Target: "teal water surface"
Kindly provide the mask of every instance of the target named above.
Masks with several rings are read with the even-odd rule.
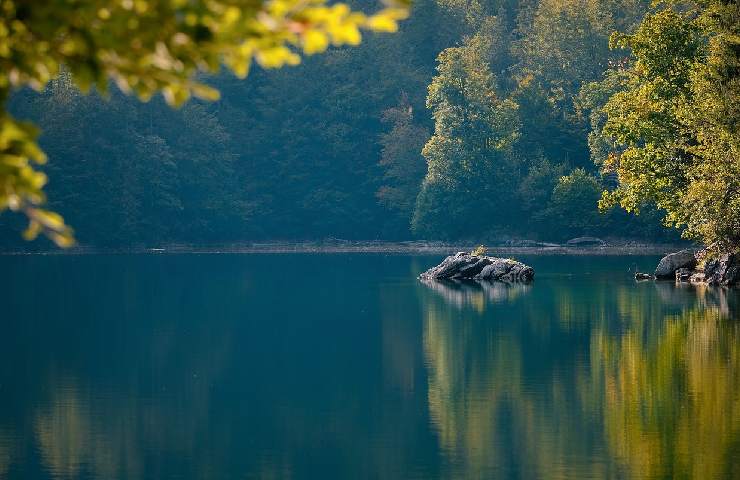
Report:
[[[0,338],[0,479],[163,479],[620,478],[740,478],[740,334],[737,291],[648,282],[634,283],[631,272],[653,268],[656,257],[592,257],[536,256],[520,258],[537,270],[532,285],[419,283],[417,273],[439,262],[441,256],[299,254],[261,255],[0,256],[2,271]]]

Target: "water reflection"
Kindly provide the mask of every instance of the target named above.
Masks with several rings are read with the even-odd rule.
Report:
[[[0,478],[4,478],[8,471],[11,463],[14,459],[15,453],[15,446],[16,440],[11,433],[0,426]]]
[[[603,416],[605,436],[610,452],[626,465],[631,473],[651,478],[686,476],[693,478],[737,478],[740,473],[740,333],[736,319],[729,317],[718,307],[701,307],[676,315],[668,315],[659,322],[655,335],[647,337],[637,328],[629,328],[620,336],[609,335],[599,329],[593,333],[591,353],[591,384],[584,385],[584,390],[596,399],[596,407]]]
[[[459,308],[471,306],[480,312],[484,310],[487,303],[501,303],[513,300],[527,293],[532,286],[528,284],[497,282],[483,282],[460,280],[431,280],[425,279],[420,281],[427,287],[442,297],[446,302]]]
[[[536,302],[523,301],[491,308],[481,307],[473,289],[462,293],[459,287],[427,285],[442,304],[421,291],[425,309],[424,344],[428,368],[428,400],[431,418],[446,456],[448,476],[458,478],[505,476],[528,478],[595,478],[620,477],[659,478],[740,478],[740,324],[737,320],[737,291],[677,285],[667,283],[645,284],[603,282],[559,284],[541,281],[534,287]],[[474,305],[463,313],[448,306]]]
[[[89,417],[89,405],[82,402],[74,386],[70,385],[65,385],[55,391],[51,403],[38,411],[34,423],[34,430],[40,453],[44,463],[55,478],[77,478],[83,465],[89,463],[95,463],[91,449],[93,442],[92,423]],[[95,452],[99,451],[96,447]]]
[[[624,261],[598,260],[583,278],[549,275],[545,264],[533,285],[445,283],[420,284],[414,277],[427,261],[410,271],[408,258],[345,257],[299,258],[321,278],[298,288],[287,288],[281,271],[295,264],[295,257],[264,257],[240,261],[192,258],[153,268],[151,259],[137,266],[124,258],[75,266],[80,274],[69,276],[70,268],[18,269],[29,284],[38,277],[64,280],[35,290],[11,288],[0,300],[18,321],[3,321],[0,339],[0,479],[271,478],[740,478],[740,326],[737,291],[624,280],[613,274]],[[554,274],[574,268],[568,262],[549,267]],[[369,272],[358,281],[356,271]]]

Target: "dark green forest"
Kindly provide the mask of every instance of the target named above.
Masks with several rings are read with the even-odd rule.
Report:
[[[614,44],[613,32],[632,34],[655,8],[646,0],[418,0],[397,34],[370,33],[358,47],[334,49],[305,59],[301,65],[277,70],[254,69],[245,81],[225,73],[205,80],[222,92],[217,102],[193,100],[173,110],[159,97],[144,104],[111,88],[109,95],[81,95],[63,73],[41,93],[21,89],[9,98],[8,109],[18,118],[34,120],[42,129],[40,143],[50,158],[47,166],[49,207],[63,215],[81,245],[112,246],[164,244],[170,242],[209,244],[272,239],[293,240],[332,238],[375,240],[412,239],[498,241],[523,238],[557,242],[581,235],[652,241],[676,241],[681,232],[661,226],[665,206],[658,197],[638,196],[628,212],[619,206],[619,198],[599,203],[603,190],[619,196],[617,169],[609,168],[610,151],[622,152],[617,131],[609,131],[609,101],[632,63],[634,46]],[[0,215],[0,240],[6,246],[21,246],[22,218]],[[370,2],[352,5],[369,10]],[[28,248],[47,244],[40,239]]]

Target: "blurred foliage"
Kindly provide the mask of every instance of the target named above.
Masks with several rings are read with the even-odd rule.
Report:
[[[198,81],[199,72],[216,73],[222,63],[241,78],[246,76],[254,60],[265,69],[300,63],[300,52],[309,55],[325,51],[331,45],[358,45],[361,40],[361,30],[397,31],[399,20],[406,18],[408,5],[404,2],[390,4],[372,16],[354,11],[342,3],[328,5],[325,0],[233,0],[221,1],[149,0],[43,1],[3,0],[0,22],[0,101],[3,107],[0,119],[0,210],[24,211],[30,221],[24,236],[33,238],[43,231],[61,247],[73,243],[72,231],[57,214],[38,207],[46,201],[42,189],[47,180],[46,175],[33,169],[33,164],[43,164],[47,158],[35,142],[38,132],[31,124],[17,121],[6,112],[5,104],[12,90],[26,86],[40,91],[63,71],[69,73],[69,80],[85,94],[93,87],[105,95],[112,80],[122,92],[132,93],[145,102],[160,90],[169,105],[179,106],[193,96],[209,100],[219,99],[219,91]]]

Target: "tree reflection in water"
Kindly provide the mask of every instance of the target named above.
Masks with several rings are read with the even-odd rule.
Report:
[[[740,331],[737,316],[737,291],[667,284],[551,284],[544,282],[519,290],[523,295],[494,296],[498,304],[486,304],[485,286],[427,284],[434,294],[421,293],[425,310],[424,344],[428,370],[428,398],[430,413],[452,477],[480,478],[493,475],[536,478],[677,477],[702,478],[740,478]],[[511,291],[503,284],[497,291]]]
[[[0,342],[0,478],[601,478],[658,477],[740,478],[740,340],[737,291],[615,280],[616,263],[601,259],[589,265],[590,276],[541,275],[533,285],[439,283],[419,284],[407,258],[334,257],[314,260],[318,263],[334,262],[323,280],[287,289],[282,275],[264,274],[295,262],[293,257],[149,259],[59,259],[80,273],[71,279],[45,258],[38,272],[24,265],[25,284],[62,272],[63,281],[37,290],[10,288],[1,298],[18,320],[5,323]],[[56,308],[63,309],[65,322],[55,321]],[[552,268],[556,273],[573,269],[559,264]],[[356,271],[370,272],[358,281]]]

